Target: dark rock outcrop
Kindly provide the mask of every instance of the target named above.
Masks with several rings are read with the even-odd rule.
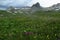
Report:
[[[32,5],[32,9],[34,6],[36,8],[40,8],[41,7],[39,3],[37,1],[37,3]]]
[[[32,5],[31,10],[32,8],[32,12],[38,11],[42,9],[42,8],[39,3],[38,1],[37,3]]]

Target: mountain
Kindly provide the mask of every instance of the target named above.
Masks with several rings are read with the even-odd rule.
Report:
[[[52,5],[52,6],[45,9],[46,10],[60,10],[60,3],[59,3]]]
[[[54,4],[51,8],[53,8],[55,10],[60,10],[60,3],[56,3],[58,4]]]
[[[5,10],[11,6],[4,5],[0,5],[0,10]],[[13,6],[11,7],[18,8],[31,8],[28,6]]]
[[[34,3],[31,8],[42,8],[39,3],[38,1],[35,5]]]
[[[56,10],[54,11],[59,10],[60,10],[60,3],[58,3],[51,6],[52,7],[43,8],[44,11],[52,10]]]
[[[34,10],[34,12],[37,11],[42,10],[42,8],[39,2],[35,3],[37,4],[33,4],[31,8],[33,12]]]
[[[32,8],[35,7],[40,8],[40,4],[38,3],[35,4],[34,5],[33,3]]]

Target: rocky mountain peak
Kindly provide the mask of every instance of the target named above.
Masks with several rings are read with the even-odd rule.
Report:
[[[38,1],[37,3],[32,5],[32,9],[33,7],[36,8],[40,8],[41,7]]]

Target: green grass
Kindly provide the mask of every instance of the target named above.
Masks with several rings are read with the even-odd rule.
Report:
[[[53,11],[49,12],[41,12],[43,11],[36,12],[32,14],[29,15],[31,16],[26,15],[25,16],[23,12],[23,14],[18,13],[14,15],[12,14],[14,13],[9,13],[5,11],[0,11],[0,15],[4,15],[2,16],[0,16],[0,40],[58,40],[60,37],[60,13],[58,12]]]

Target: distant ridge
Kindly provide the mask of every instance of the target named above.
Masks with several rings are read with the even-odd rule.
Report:
[[[60,10],[60,3],[56,3],[58,4],[54,4],[52,7],[53,9],[57,9]]]

